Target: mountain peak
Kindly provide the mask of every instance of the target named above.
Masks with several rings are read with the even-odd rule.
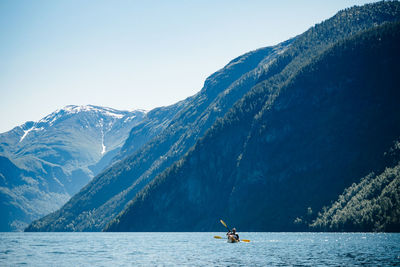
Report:
[[[120,119],[126,116],[131,117],[135,117],[137,112],[145,113],[139,110],[130,111],[113,109],[114,108],[96,106],[94,105],[69,105],[57,110],[38,121],[36,124],[46,124],[51,127],[58,119],[67,115],[71,115],[81,113],[98,113],[105,116],[110,117],[117,119]]]
[[[107,107],[103,107],[92,105],[68,105],[58,110],[54,113],[61,112],[63,112],[69,114],[73,114],[81,112],[97,112],[102,113],[106,115],[118,118],[121,118],[130,113],[129,111],[119,110]]]

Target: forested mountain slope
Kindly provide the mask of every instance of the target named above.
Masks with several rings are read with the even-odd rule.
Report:
[[[398,2],[381,2],[376,4],[353,8],[339,13],[333,18],[321,24],[326,26],[338,18],[342,19],[347,15],[350,22],[341,25],[352,25],[364,11],[373,22],[370,29],[351,36],[342,33],[353,31],[342,26],[341,38],[329,45],[330,37],[316,43],[315,48],[301,52],[306,46],[298,37],[292,45],[263,76],[265,80],[261,81],[222,119],[217,122],[186,156],[160,175],[137,195],[127,208],[107,226],[106,231],[189,231],[218,229],[218,218],[226,218],[242,229],[249,231],[282,231],[299,230],[299,225],[294,223],[297,217],[309,210],[319,210],[339,195],[347,187],[372,171],[383,172],[387,165],[384,155],[400,135],[399,89],[400,79],[399,54],[400,23],[385,23],[381,26],[375,27],[378,16],[384,21],[392,15],[391,20],[399,20]],[[318,32],[319,25],[308,32]],[[330,28],[334,32],[341,27]]]
[[[400,142],[396,141],[394,145],[384,156],[389,159],[386,169],[381,173],[377,175],[373,172],[365,177],[358,183],[354,183],[344,191],[332,205],[323,208],[323,210],[313,222],[310,226],[312,230],[323,231],[340,231],[383,232],[400,232]]]

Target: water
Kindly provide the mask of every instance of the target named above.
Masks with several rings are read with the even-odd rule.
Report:
[[[400,265],[400,234],[314,233],[239,233],[242,238],[251,240],[251,243],[240,243],[232,244],[220,239],[213,239],[214,235],[224,236],[224,233],[0,233],[0,266],[16,266],[20,265],[37,266],[185,266],[314,266],[352,266],[356,265],[379,266],[389,266]]]

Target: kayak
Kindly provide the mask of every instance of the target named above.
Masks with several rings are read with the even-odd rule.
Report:
[[[238,243],[239,241],[239,240],[232,236],[228,236],[227,242],[230,243]]]
[[[236,240],[234,237],[233,240],[231,240],[228,238],[227,237],[227,242],[229,243],[233,243],[244,242],[248,243],[251,241],[247,239],[244,239]],[[214,238],[219,239],[226,239],[220,236],[214,236]]]

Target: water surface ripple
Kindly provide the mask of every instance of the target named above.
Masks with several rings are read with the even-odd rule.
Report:
[[[210,233],[0,233],[0,266],[16,266],[20,265],[37,266],[185,266],[352,266],[356,265],[377,266],[393,266],[400,265],[400,234],[342,233],[239,233],[243,239],[251,239],[250,243],[231,244],[222,239],[213,239],[214,235],[224,236],[224,233]]]

